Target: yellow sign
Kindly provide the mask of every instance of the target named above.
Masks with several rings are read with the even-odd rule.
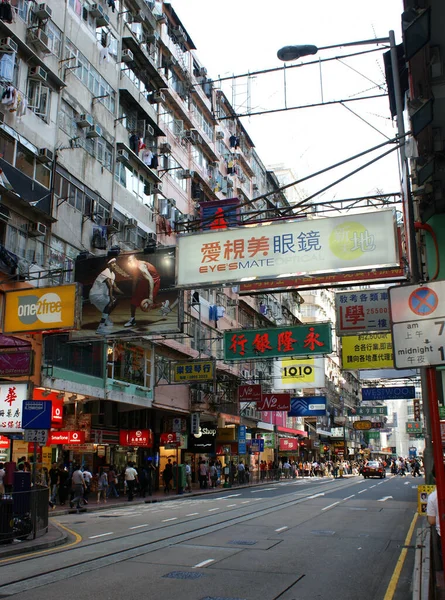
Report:
[[[214,376],[214,365],[213,361],[195,361],[191,362],[179,362],[174,365],[174,382],[195,381],[212,381]]]
[[[356,336],[345,336],[341,338],[342,342],[342,369],[347,370],[371,369],[394,368],[392,335],[389,333],[377,333],[373,334],[364,334]]]
[[[362,421],[358,421],[353,423],[353,428],[356,430],[368,430],[372,428],[372,422],[368,420],[364,420]]]
[[[236,439],[236,431],[235,427],[230,427],[226,428],[218,428],[217,431],[217,438],[218,442],[228,442],[235,441]]]
[[[300,389],[324,387],[325,379],[325,365],[323,357],[318,358],[296,359],[285,359],[274,362],[275,372],[275,389]]]
[[[57,329],[71,329],[76,328],[80,312],[78,308],[81,295],[78,292],[78,288],[76,284],[42,288],[36,288],[7,292],[5,294],[4,333],[15,333],[35,331],[43,331]]]
[[[427,505],[428,496],[436,489],[436,485],[417,485],[418,493],[418,514],[424,516],[426,515]]]

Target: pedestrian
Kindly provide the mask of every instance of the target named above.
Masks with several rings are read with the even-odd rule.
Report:
[[[125,471],[125,480],[127,488],[128,494],[128,501],[132,501],[134,497],[135,486],[138,481],[138,475],[137,471],[134,467],[132,462],[129,462]]]
[[[59,483],[59,471],[58,466],[55,461],[49,471],[49,483],[51,492],[50,499],[53,504],[56,503],[58,487]]]
[[[284,477],[285,479],[289,479],[290,475],[290,470],[291,466],[287,458],[283,464]]]
[[[154,464],[153,465],[153,460],[150,456],[147,460],[147,481],[148,495],[152,497],[154,480],[156,473],[156,468]]]
[[[162,475],[164,486],[164,493],[169,493],[171,489],[171,483],[173,476],[173,466],[171,462],[171,459],[169,458],[165,467],[163,471]]]
[[[444,570],[442,565],[443,561],[442,552],[441,537],[440,522],[438,505],[437,494],[437,488],[428,495],[426,513],[427,519],[429,524],[435,526],[436,531],[437,535],[438,556],[439,560],[438,568],[435,569],[438,571]],[[435,480],[435,467],[433,465],[432,474]]]
[[[86,487],[82,472],[79,465],[76,465],[73,473],[71,479],[74,495],[70,503],[70,507],[73,508],[75,504],[77,509],[80,509],[81,502],[89,503],[83,498],[85,487]]]
[[[107,502],[108,482],[108,477],[107,472],[100,468],[97,481],[98,485],[97,492],[97,504],[100,504],[102,497],[105,504]]]
[[[217,468],[214,462],[212,462],[209,469],[211,485],[212,488],[216,488],[217,486],[218,475]]]
[[[200,489],[206,489],[207,487],[208,473],[208,469],[206,463],[204,459],[201,459],[199,463],[199,477]]]
[[[240,484],[244,484],[245,482],[245,467],[242,460],[240,460],[238,466],[238,483]]]
[[[84,499],[88,500],[90,491],[91,491],[91,482],[93,478],[93,474],[89,471],[88,467],[85,467],[83,471],[83,477],[85,482]]]
[[[108,484],[107,497],[108,499],[112,495],[118,499],[119,495],[117,488],[118,481],[116,471],[114,466],[111,466],[111,467],[108,473]]]
[[[145,498],[148,485],[148,476],[146,468],[143,465],[142,467],[139,471],[139,493],[140,497]]]
[[[58,488],[59,502],[61,506],[65,505],[70,491],[70,486],[68,485],[69,479],[69,474],[68,472],[61,463],[58,470],[58,475],[59,481]]]
[[[192,491],[192,472],[191,467],[188,460],[185,463],[186,487],[185,488],[186,493],[187,491],[191,493]]]
[[[260,480],[263,481],[265,480],[266,476],[267,468],[267,464],[265,460],[261,460],[260,463]]]

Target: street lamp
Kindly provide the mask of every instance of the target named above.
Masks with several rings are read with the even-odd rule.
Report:
[[[370,44],[377,45],[381,43],[390,43],[390,37],[386,37],[384,38],[374,38],[376,39],[358,41],[321,47],[319,48],[314,45],[294,45],[286,46],[277,51],[277,57],[283,61],[291,61],[305,56],[317,54],[319,50],[364,45]]]

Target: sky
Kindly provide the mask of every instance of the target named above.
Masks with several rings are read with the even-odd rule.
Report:
[[[282,46],[294,44],[313,44],[317,47],[387,37],[389,30],[394,30],[397,44],[401,41],[402,0],[305,0],[223,0],[171,0],[172,5],[197,48],[196,54],[212,79],[283,66],[275,54]],[[343,104],[302,109],[242,118],[242,122],[253,141],[261,158],[266,165],[280,164],[292,169],[297,179],[301,178],[384,142],[396,135],[396,127],[390,118],[388,97],[350,102],[345,105],[360,116],[353,115]],[[384,74],[383,50],[358,57],[338,60],[251,77],[248,85],[246,78],[221,84],[238,113],[246,112],[250,105],[252,111],[279,109],[285,106],[284,80],[286,83],[286,100],[289,107],[350,98],[384,93],[386,89]],[[349,198],[384,192],[400,191],[396,152],[321,194],[314,201]],[[314,194],[349,172],[392,147],[387,146],[326,175],[310,179],[299,187],[300,195]],[[374,49],[376,45],[321,50],[317,55],[286,63],[290,65]],[[377,131],[360,119],[368,121]]]

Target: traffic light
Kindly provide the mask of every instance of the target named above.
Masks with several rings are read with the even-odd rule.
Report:
[[[305,443],[304,441],[300,441],[299,445],[301,445],[299,446],[303,448],[305,447]]]
[[[328,445],[324,445],[323,450],[324,448],[324,452],[328,452],[329,451],[329,447]]]

